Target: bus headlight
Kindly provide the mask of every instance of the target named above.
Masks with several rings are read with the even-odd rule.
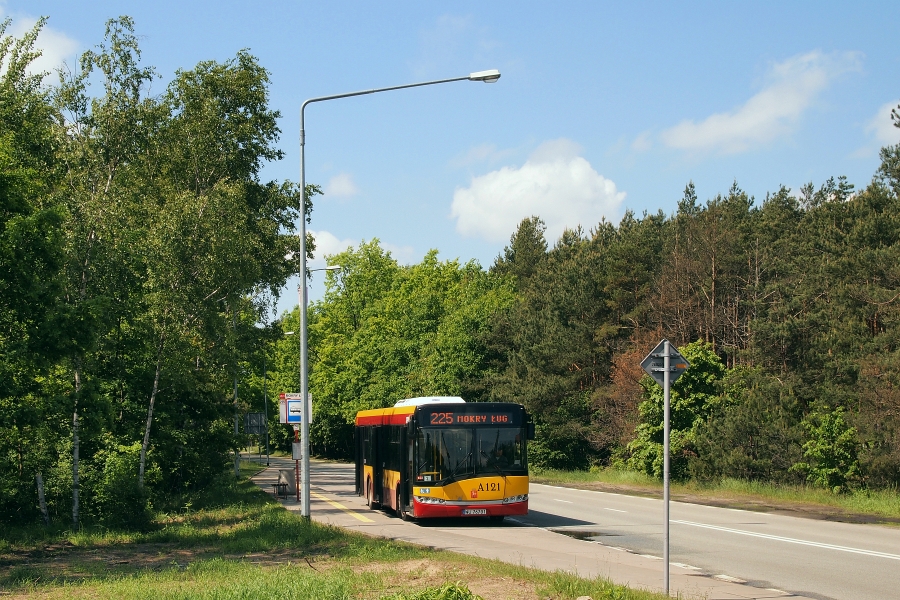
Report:
[[[435,498],[423,496],[414,496],[414,500],[419,503],[426,504],[444,504],[447,500],[440,498]]]

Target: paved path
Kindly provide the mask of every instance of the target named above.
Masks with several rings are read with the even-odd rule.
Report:
[[[550,571],[567,571],[586,578],[605,577],[616,583],[658,592],[662,591],[663,575],[660,560],[604,545],[575,539],[538,527],[525,526],[509,518],[501,525],[493,524],[486,519],[460,520],[445,519],[423,522],[405,522],[386,512],[368,510],[363,499],[355,494],[352,465],[312,460],[310,510],[311,518],[317,522],[333,525],[370,535],[399,540],[427,547],[498,560],[518,565]],[[673,564],[670,569],[670,585],[672,596],[679,592],[682,597],[718,600],[788,598],[812,600],[777,590],[763,589],[719,579]],[[254,482],[271,494],[280,469],[294,470],[294,460],[272,458],[270,467],[252,478]],[[289,494],[287,499],[280,500],[288,510],[299,512],[300,506],[294,494]]]

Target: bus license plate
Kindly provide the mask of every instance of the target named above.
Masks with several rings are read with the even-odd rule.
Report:
[[[464,516],[475,515],[487,515],[487,509],[465,509],[461,512]]]

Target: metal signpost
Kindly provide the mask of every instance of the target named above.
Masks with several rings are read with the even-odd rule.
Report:
[[[300,461],[303,460],[302,445],[300,437],[300,430],[303,419],[304,409],[301,393],[287,393],[281,392],[279,396],[279,421],[284,424],[292,424],[295,435],[292,447],[292,457],[295,461],[295,476],[297,502],[301,501],[300,488]],[[312,422],[312,396],[310,392],[307,396],[306,414],[310,416],[309,422]]]
[[[258,436],[258,448],[260,457],[261,459],[261,440],[263,435],[266,434],[267,425],[264,413],[246,413],[244,416],[244,433],[250,435],[254,435]]]
[[[300,426],[294,423],[293,427],[295,435],[292,445],[292,457],[295,461],[295,470],[296,498],[297,502],[300,502],[300,461],[302,458],[302,450],[299,436]]]
[[[691,364],[675,349],[671,345],[669,341],[664,338],[641,363],[641,367],[659,384],[663,387],[664,393],[664,502],[664,594],[669,595],[669,486],[670,464],[670,387]]]

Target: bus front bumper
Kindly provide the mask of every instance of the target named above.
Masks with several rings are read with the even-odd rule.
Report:
[[[414,496],[413,501],[413,517],[419,518],[461,517],[476,516],[501,516],[526,515],[528,511],[528,500],[516,502],[504,502],[500,501],[464,503],[445,503],[421,502]]]

